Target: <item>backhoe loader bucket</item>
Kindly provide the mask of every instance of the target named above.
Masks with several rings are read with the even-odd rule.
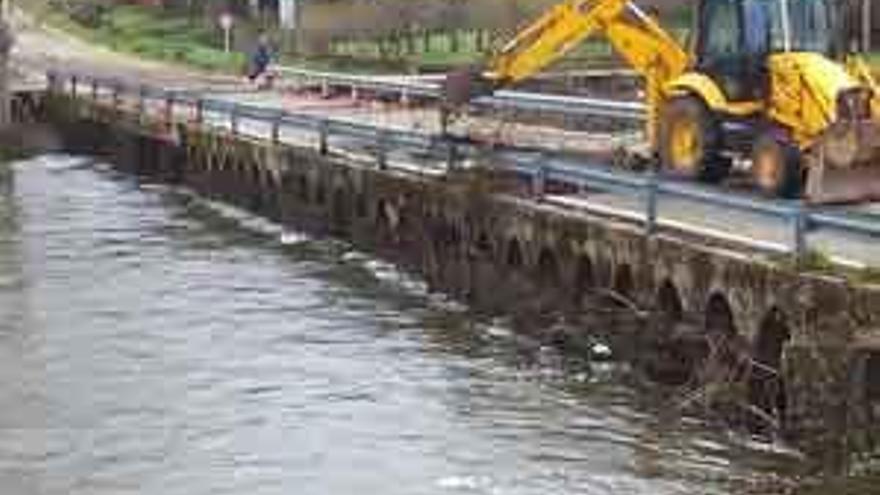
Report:
[[[810,168],[805,191],[805,199],[812,203],[821,204],[838,204],[880,200],[880,123],[867,122],[841,132],[832,131],[828,133],[815,161]]]
[[[808,181],[806,197],[808,202],[815,204],[841,204],[880,200],[880,160],[872,166],[866,166],[845,170],[826,170],[818,186],[813,184],[818,181],[811,175]]]
[[[473,67],[465,67],[449,72],[443,82],[442,89],[443,104],[449,107],[459,107],[467,105],[470,101],[477,97],[491,94],[493,90],[494,86],[493,82],[485,77],[481,69]]]

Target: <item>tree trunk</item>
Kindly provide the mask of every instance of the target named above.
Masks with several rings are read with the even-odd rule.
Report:
[[[872,47],[872,2],[875,0],[863,0],[862,22],[862,45],[865,52],[871,51]]]
[[[14,42],[14,35],[5,15],[0,16],[0,127],[5,127],[11,124],[11,104],[10,83],[11,73],[10,69],[9,58]],[[8,10],[8,5],[7,0],[2,0],[2,5],[0,5],[0,14],[5,14]]]

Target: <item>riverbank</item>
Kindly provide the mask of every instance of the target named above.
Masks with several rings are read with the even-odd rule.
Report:
[[[124,5],[110,7],[89,25],[77,22],[63,12],[43,10],[36,6],[27,10],[41,21],[90,43],[104,46],[116,51],[158,61],[175,63],[202,70],[234,74],[243,72],[246,62],[246,55],[242,52],[233,51],[226,53],[221,46],[217,46],[216,33],[199,25],[190,23],[187,19],[163,15],[152,9],[137,6]]]

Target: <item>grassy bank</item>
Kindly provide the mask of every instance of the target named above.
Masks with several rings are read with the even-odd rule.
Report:
[[[154,60],[178,63],[209,71],[241,73],[246,63],[246,56],[240,52],[225,53],[220,46],[220,34],[213,30],[197,24],[191,24],[187,19],[162,15],[155,9],[144,8],[136,6],[116,6],[108,9],[93,28],[73,21],[62,12],[40,11],[40,18],[53,25],[87,41],[119,51]]]
[[[25,7],[32,16],[58,29],[91,43],[147,59],[174,63],[218,73],[242,74],[247,64],[247,56],[243,49],[234,49],[229,53],[224,52],[222,34],[219,30],[200,23],[194,23],[183,17],[164,15],[156,9],[127,5],[111,6],[92,27],[76,22],[63,12],[49,9],[45,4],[38,1]],[[282,57],[284,62],[317,70],[337,70],[357,72],[379,72],[403,69],[398,61],[383,61],[344,55],[332,55],[306,58],[289,56]],[[256,38],[257,28],[242,23],[237,30],[237,36],[242,40]]]

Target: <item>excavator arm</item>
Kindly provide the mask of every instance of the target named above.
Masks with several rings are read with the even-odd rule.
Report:
[[[666,79],[682,74],[689,62],[688,55],[675,39],[662,29],[658,23],[628,0],[566,0],[551,8],[523,30],[490,60],[486,76],[500,86],[515,83],[532,76],[567,54],[580,43],[592,35],[600,34],[607,38],[619,55],[623,58],[638,72],[647,77],[662,76]]]
[[[690,63],[690,58],[682,47],[653,17],[646,14],[629,0],[565,0],[550,9],[523,30],[500,50],[489,62],[482,76],[493,89],[504,87],[531,77],[562,57],[590,36],[600,35],[607,39],[617,53],[638,73],[645,78],[648,115],[646,131],[649,142],[653,144],[656,140],[659,104],[665,84],[684,73]],[[457,100],[468,101],[469,96]]]

